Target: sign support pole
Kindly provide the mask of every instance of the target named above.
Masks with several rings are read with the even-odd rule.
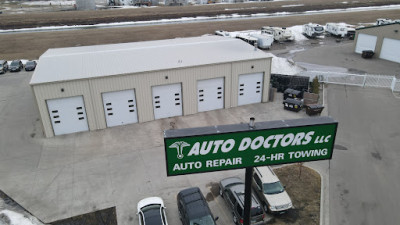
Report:
[[[250,212],[252,201],[252,191],[251,189],[252,183],[253,167],[246,167],[245,174],[245,189],[244,208],[244,221],[243,225],[250,225]],[[255,118],[251,116],[249,126],[249,130],[250,130],[254,129],[255,125]]]
[[[252,200],[252,194],[251,196],[252,190],[251,191],[252,181],[253,167],[246,167],[245,178],[245,190],[244,209],[244,225],[250,225],[250,212]]]

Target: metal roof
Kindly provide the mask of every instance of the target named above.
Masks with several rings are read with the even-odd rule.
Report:
[[[240,40],[236,39],[217,36],[201,36],[203,37],[186,38],[117,44],[90,46],[50,49],[43,54],[39,59],[38,65],[32,77],[30,84],[32,85],[44,83],[65,81],[135,73],[190,67],[204,65],[224,63],[257,59],[269,58],[273,56],[260,50],[257,50],[252,46]]]

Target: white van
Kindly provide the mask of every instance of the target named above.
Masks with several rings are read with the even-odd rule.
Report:
[[[272,168],[268,166],[262,167],[255,167],[253,173],[252,186],[263,205],[265,212],[276,213],[284,213],[293,207],[292,201],[289,196],[285,190],[285,187],[281,183],[279,179],[274,172]]]

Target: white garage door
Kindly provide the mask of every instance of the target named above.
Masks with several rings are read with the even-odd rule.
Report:
[[[197,82],[198,96],[198,112],[208,111],[218,109],[222,109],[224,105],[224,78],[217,78],[213,79],[203,80]]]
[[[126,124],[137,123],[138,121],[137,110],[136,105],[135,94],[134,90],[125,90],[121,91],[102,93],[103,103],[104,107],[107,126],[110,127],[122,125]]]
[[[59,135],[72,133],[84,131],[88,131],[88,126],[85,109],[83,98],[82,96],[75,96],[77,97],[72,97],[56,99],[46,100],[48,108],[54,133],[55,135]]]
[[[359,34],[357,40],[355,52],[360,54],[365,50],[370,50],[375,51],[375,49],[377,38],[376,36],[364,34]]]
[[[154,112],[155,119],[165,118],[169,117],[178,116],[182,116],[182,105],[181,88],[181,84],[170,84],[172,85],[153,86],[152,89],[153,102]]]
[[[253,74],[239,75],[238,100],[238,106],[243,105],[255,103],[260,103],[262,100],[263,78],[263,73],[257,73]]]
[[[388,38],[384,38],[380,55],[380,58],[385,59],[391,61],[400,63],[400,40],[390,39]]]

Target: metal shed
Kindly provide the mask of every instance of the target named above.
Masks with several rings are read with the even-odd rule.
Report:
[[[50,49],[41,56],[37,67],[32,77],[30,84],[34,92],[46,137],[83,131],[102,129],[109,127],[176,116],[193,114],[202,111],[212,110],[268,101],[271,61],[271,55],[255,48],[240,40],[215,36],[200,37],[118,44],[66,48]]]
[[[400,23],[396,22],[395,23],[380,25],[356,29],[356,35],[354,49],[355,52],[361,54],[365,50],[371,50],[380,58],[391,61],[400,63]]]

